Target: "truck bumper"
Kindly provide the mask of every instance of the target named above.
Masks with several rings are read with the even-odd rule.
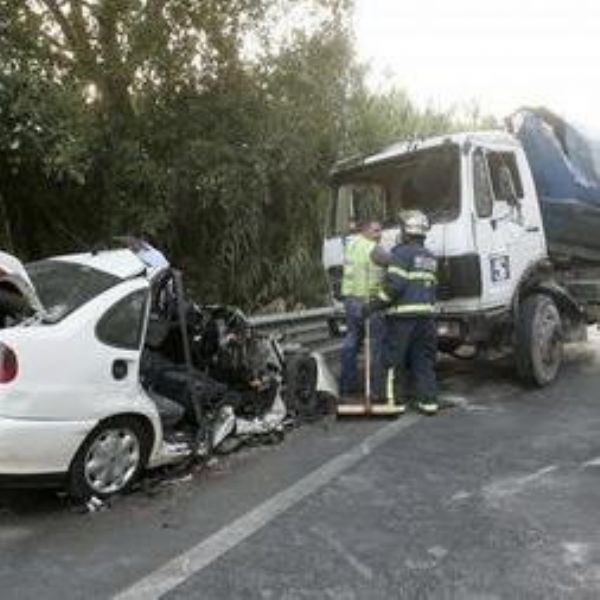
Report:
[[[443,351],[451,351],[462,345],[499,344],[506,341],[505,339],[510,331],[510,322],[509,313],[505,310],[493,310],[468,314],[440,313],[436,317],[439,347]]]

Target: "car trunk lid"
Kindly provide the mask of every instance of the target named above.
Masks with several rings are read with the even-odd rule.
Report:
[[[29,277],[25,268],[19,260],[13,256],[4,252],[0,251],[0,286],[16,291],[24,300],[28,308],[35,313],[43,313],[44,309],[42,304],[30,278]]]

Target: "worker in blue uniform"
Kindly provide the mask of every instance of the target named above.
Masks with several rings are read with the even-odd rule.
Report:
[[[374,253],[373,259],[386,269],[378,299],[370,303],[367,312],[382,311],[385,317],[384,352],[386,367],[393,371],[393,392],[395,403],[404,410],[407,404],[426,414],[434,414],[438,411],[437,390],[435,367],[437,348],[437,336],[434,316],[436,297],[436,280],[437,264],[435,256],[423,246],[429,226],[428,218],[420,211],[412,210],[402,213],[403,240],[389,252]]]

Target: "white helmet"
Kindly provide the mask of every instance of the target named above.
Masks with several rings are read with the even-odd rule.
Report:
[[[406,210],[401,213],[400,216],[403,226],[404,235],[418,237],[425,237],[430,228],[429,218],[422,212],[418,210]]]

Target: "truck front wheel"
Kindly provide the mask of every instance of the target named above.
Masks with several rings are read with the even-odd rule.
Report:
[[[515,350],[517,371],[522,379],[528,383],[541,387],[551,383],[556,377],[562,361],[563,347],[563,338],[560,314],[552,298],[542,294],[534,294],[527,297],[522,301],[516,323],[516,345]]]

